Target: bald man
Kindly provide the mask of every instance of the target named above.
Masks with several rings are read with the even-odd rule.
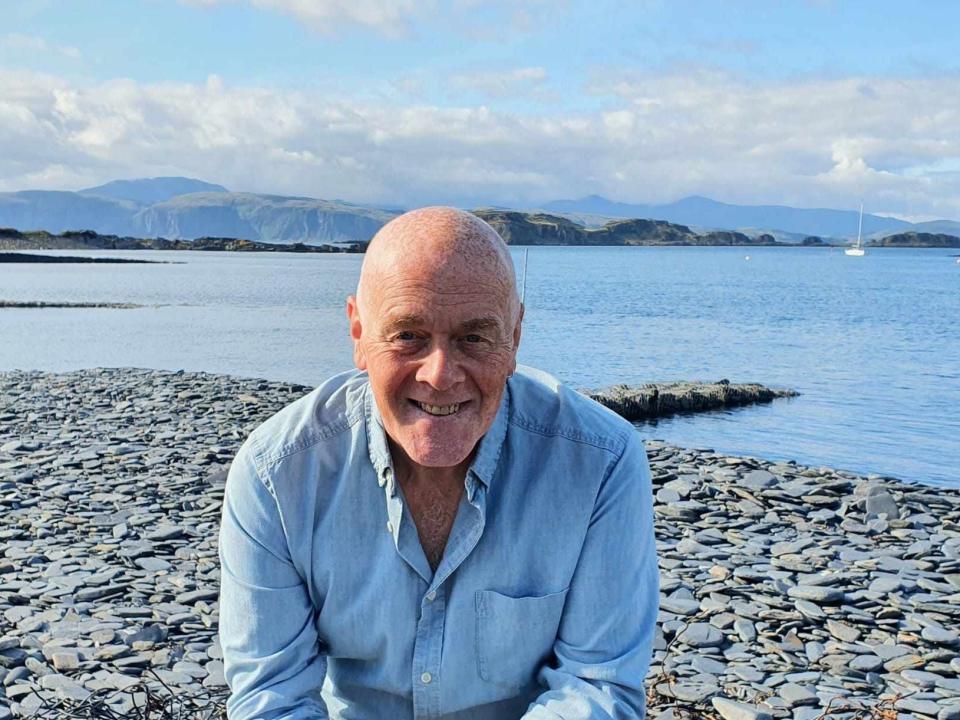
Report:
[[[337,375],[257,428],[238,453],[227,480],[220,540],[221,578],[220,629],[232,720],[330,718],[572,719],[644,717],[644,678],[649,664],[658,594],[650,477],[645,454],[633,426],[543,373],[516,365],[523,315],[508,249],[492,229],[473,215],[450,208],[426,208],[403,215],[383,227],[368,247],[356,295],[346,301],[356,370]]]

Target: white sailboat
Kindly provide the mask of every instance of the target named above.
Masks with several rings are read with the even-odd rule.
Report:
[[[856,256],[860,257],[865,255],[865,250],[862,246],[862,227],[863,205],[861,202],[860,210],[857,242],[856,246],[849,247],[845,250],[845,254],[849,256]]]

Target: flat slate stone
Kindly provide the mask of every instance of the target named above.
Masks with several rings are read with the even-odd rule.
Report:
[[[834,604],[842,602],[845,596],[843,590],[837,588],[811,585],[799,585],[788,589],[787,594],[792,598],[799,599],[821,604]]]
[[[678,635],[678,640],[691,647],[698,648],[716,647],[724,643],[725,637],[723,633],[708,623],[692,623]]]
[[[725,720],[772,720],[772,715],[767,711],[755,706],[719,697],[714,697],[711,701],[714,708],[721,717]]]

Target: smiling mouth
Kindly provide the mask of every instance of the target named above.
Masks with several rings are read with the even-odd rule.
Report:
[[[417,407],[428,414],[435,416],[447,416],[457,413],[464,403],[459,403],[447,405],[437,405],[425,403],[415,400],[411,400]]]

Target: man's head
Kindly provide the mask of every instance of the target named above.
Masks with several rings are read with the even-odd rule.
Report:
[[[434,207],[411,211],[391,221],[378,232],[367,249],[356,296],[348,297],[347,308],[356,367],[369,373],[371,386],[392,446],[417,465],[428,467],[451,467],[466,462],[497,413],[507,377],[514,371],[521,331],[522,307],[517,296],[513,264],[505,244],[492,228],[475,216],[453,208]]]

